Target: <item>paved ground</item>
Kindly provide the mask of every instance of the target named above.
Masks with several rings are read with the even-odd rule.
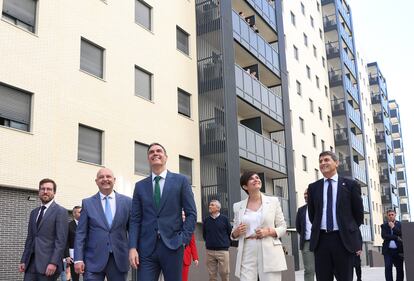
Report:
[[[384,272],[384,268],[382,267],[362,267],[362,280],[365,281],[378,281],[385,280]],[[299,281],[304,280],[303,274],[303,270],[299,271],[295,272],[296,281]],[[354,280],[356,280],[355,274],[354,276]],[[395,268],[394,270],[394,277],[395,275]],[[403,279],[406,280],[406,279],[407,278]]]

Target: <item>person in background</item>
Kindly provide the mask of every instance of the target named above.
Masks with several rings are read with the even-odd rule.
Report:
[[[195,236],[194,233],[193,233],[189,244],[185,246],[183,258],[182,281],[188,281],[189,268],[190,268],[192,261],[194,261],[195,265],[198,266],[199,262],[198,254],[195,240]],[[183,210],[182,214],[183,218],[183,221],[185,221],[185,214]]]

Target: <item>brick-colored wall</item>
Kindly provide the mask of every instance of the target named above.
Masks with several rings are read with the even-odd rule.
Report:
[[[24,246],[27,233],[28,218],[31,210],[39,205],[39,201],[37,196],[37,192],[31,191],[7,188],[0,186],[0,204],[1,208],[0,215],[0,281],[14,281],[23,280],[23,274],[18,272],[18,266]],[[29,196],[35,199],[34,201],[28,200]]]

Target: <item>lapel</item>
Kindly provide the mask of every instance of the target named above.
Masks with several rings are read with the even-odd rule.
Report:
[[[160,204],[158,209],[158,213],[160,212],[166,203],[171,191],[175,186],[175,181],[173,176],[168,170],[167,173],[165,180],[163,189],[160,200]],[[155,204],[154,202],[154,207],[156,210]]]
[[[38,227],[38,230],[42,227],[45,221],[47,221],[47,219],[51,216],[53,212],[55,207],[56,207],[56,203],[54,202],[52,202],[52,203],[46,211],[43,216]],[[35,218],[36,220],[37,216],[37,214]],[[40,207],[39,208],[40,210]]]
[[[265,218],[265,217],[269,212],[269,211],[272,207],[270,203],[270,198],[262,193],[261,195],[262,203],[262,211],[261,222],[261,226],[263,226]]]
[[[323,211],[324,189],[324,178],[320,179],[318,185],[319,186],[318,191],[317,189],[319,200],[319,204],[318,208],[319,208],[321,215]]]
[[[114,228],[114,227],[119,220],[119,222],[122,221],[118,217],[122,215],[121,212],[121,207],[122,205],[120,201],[121,201],[121,197],[118,193],[114,191],[115,195],[115,200],[116,208],[114,217],[112,222],[111,229]]]
[[[99,192],[92,198],[94,198],[93,203],[94,206],[96,211],[101,219],[101,220],[108,229],[109,229],[109,226],[107,221],[105,215],[101,200],[100,194]]]
[[[247,206],[248,198],[247,198],[244,200],[240,201],[239,209],[238,214],[238,218],[239,222],[238,222],[239,224],[243,222],[241,220],[246,210]]]
[[[336,205],[336,209],[339,210],[340,200],[341,202],[341,196],[342,190],[343,188],[346,184],[343,179],[343,178],[338,176],[337,192]]]

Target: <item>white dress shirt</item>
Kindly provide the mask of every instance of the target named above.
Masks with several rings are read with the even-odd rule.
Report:
[[[162,195],[164,186],[167,173],[167,170],[164,170],[163,172],[158,175],[162,178],[159,180],[160,190],[160,196],[161,194],[160,198]],[[157,175],[153,173],[152,174],[152,178],[153,192],[155,189],[155,178]]]
[[[333,222],[333,230],[339,230],[337,222],[336,211],[337,192],[338,188],[338,174],[336,174],[331,178],[332,190],[332,196]],[[324,177],[323,196],[323,207],[321,225],[320,229],[326,230],[327,229],[326,218],[327,202],[328,184],[329,186],[328,178]]]
[[[54,201],[54,199],[52,199],[52,200],[45,204],[40,205],[43,206],[47,207],[44,209],[43,216],[43,218],[46,212],[49,208],[50,206]],[[36,218],[36,223],[37,221],[41,211],[41,208],[40,208]]]
[[[116,192],[112,191],[111,194],[108,195],[110,207],[111,207],[112,219],[114,218],[116,210],[116,206],[115,193]],[[105,198],[108,197],[100,192],[99,192],[101,200],[102,207],[105,214],[105,204],[106,206]]]
[[[310,221],[308,212],[308,208],[306,208],[306,223],[305,236],[305,240],[310,240],[311,238],[311,233],[312,223]]]

